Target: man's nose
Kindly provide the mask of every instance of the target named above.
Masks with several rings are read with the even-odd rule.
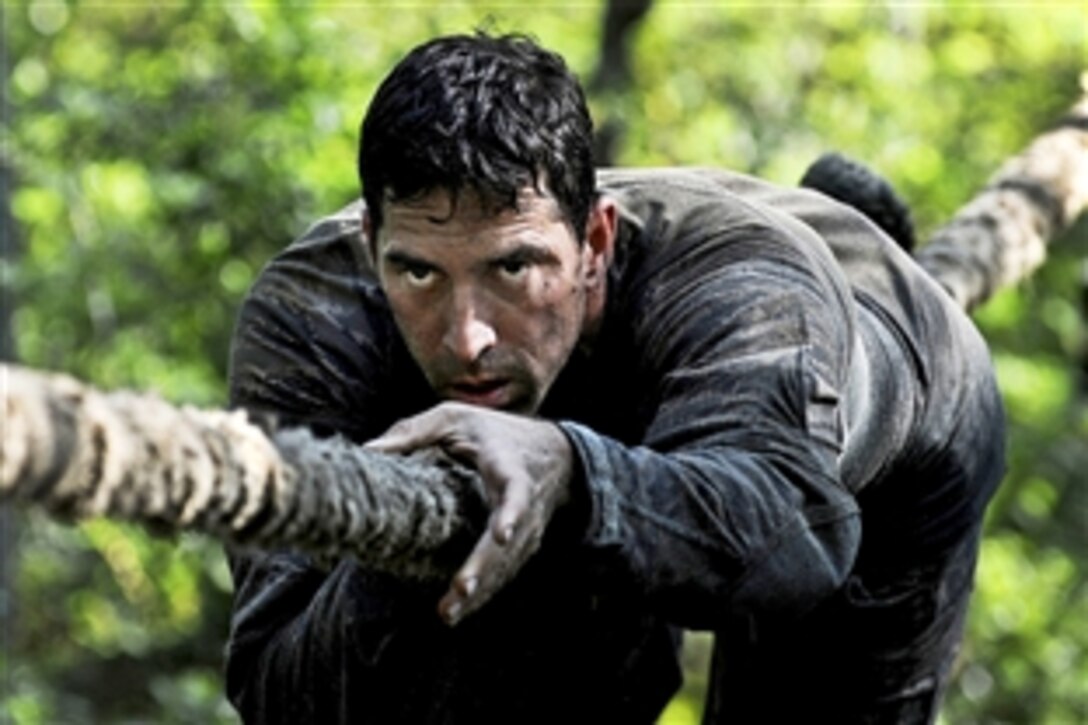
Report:
[[[451,302],[450,316],[443,343],[459,360],[468,363],[475,361],[487,350],[497,343],[497,335],[495,329],[482,312],[481,306],[473,293],[456,295]]]

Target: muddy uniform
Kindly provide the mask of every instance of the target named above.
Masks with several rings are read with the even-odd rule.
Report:
[[[540,554],[486,607],[452,630],[439,622],[434,608],[445,587],[392,581],[344,560],[330,569],[288,553],[232,557],[237,592],[227,672],[230,700],[252,722],[554,722],[562,717],[605,722],[651,722],[678,684],[674,627],[713,630],[717,636],[705,719],[711,722],[922,721],[930,717],[955,650],[971,585],[982,512],[1003,471],[1003,417],[985,345],[966,317],[934,283],[864,217],[821,196],[715,170],[602,171],[600,189],[620,204],[620,223],[603,327],[591,350],[576,350],[539,412],[562,425],[575,450],[574,502],[551,526]],[[267,266],[243,307],[232,352],[232,402],[361,442],[437,402],[397,333],[388,306],[360,249],[360,208],[357,204],[321,222]]]

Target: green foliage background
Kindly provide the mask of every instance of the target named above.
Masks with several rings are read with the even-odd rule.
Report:
[[[534,9],[485,2],[217,3],[123,3],[39,1],[3,5],[3,169],[12,218],[3,230],[2,311],[15,326],[15,354],[27,364],[70,372],[107,387],[153,388],[172,400],[220,406],[233,315],[241,296],[265,261],[316,218],[356,196],[354,145],[359,118],[380,77],[408,47],[438,33],[469,30],[479,25],[531,32],[588,78],[594,66],[600,35],[601,2],[540,3]],[[658,2],[633,40],[634,88],[591,97],[597,119],[619,118],[628,126],[618,157],[625,165],[720,164],[792,184],[818,152],[835,148],[867,161],[891,178],[912,205],[924,233],[948,218],[1004,159],[1062,114],[1077,93],[1077,76],[1088,64],[1086,7],[1077,2],[998,5],[860,3],[824,5]],[[1088,344],[1081,299],[1088,235],[1084,225],[1058,244],[1050,261],[1031,281],[996,298],[977,314],[994,354],[1011,417],[1010,474],[992,510],[965,652],[943,716],[948,723],[1067,723],[1088,721],[1088,494],[1088,386],[1077,366]],[[221,695],[220,666],[229,608],[229,578],[217,546],[199,538],[153,539],[131,528],[99,521],[71,528],[10,510],[3,515],[4,590],[0,596],[0,722],[235,722]],[[688,687],[663,718],[670,723],[697,722],[704,677],[699,658],[706,639],[695,639]]]

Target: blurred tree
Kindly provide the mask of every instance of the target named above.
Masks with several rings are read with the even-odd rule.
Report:
[[[236,303],[263,262],[314,219],[354,197],[354,137],[363,102],[400,53],[426,37],[480,25],[530,31],[588,75],[597,59],[603,3],[524,8],[463,0],[430,4],[177,3],[160,6],[27,0],[4,6],[4,137],[0,167],[15,175],[9,202],[23,243],[18,266],[4,265],[1,319],[11,314],[20,357],[31,365],[67,371],[106,387],[153,387],[172,400],[221,405],[227,346]],[[633,81],[627,92],[591,94],[595,116],[621,118],[627,129],[615,157],[621,164],[721,164],[791,184],[820,152],[835,148],[879,167],[911,203],[922,239],[973,194],[998,164],[1059,115],[1072,98],[1085,57],[1085,9],[1070,2],[1025,6],[861,4],[766,7],[657,1],[629,38]],[[1078,352],[1087,336],[1079,302],[1081,261],[1088,253],[1088,230],[1083,224],[1066,235],[1032,281],[999,295],[976,313],[993,351],[1011,417],[1010,474],[991,513],[962,671],[945,706],[947,722],[1074,722],[1088,719],[1088,571],[1086,563],[1088,401],[1076,394]],[[222,701],[218,654],[225,638],[229,583],[217,547],[199,539],[151,540],[138,531],[102,522],[64,529],[32,515],[19,527],[13,599],[23,605],[0,658],[0,717],[17,722],[231,722],[234,717]],[[669,723],[697,721],[702,672],[669,712]]]
[[[631,48],[634,33],[652,6],[652,0],[607,0],[602,17],[600,50],[593,73],[588,84],[588,91],[597,95],[621,95],[629,90],[632,81]],[[612,166],[624,132],[624,120],[614,115],[595,119],[597,126],[594,151],[596,161],[599,166]]]

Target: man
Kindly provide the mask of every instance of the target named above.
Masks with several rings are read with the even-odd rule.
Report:
[[[414,49],[381,85],[364,120],[359,161],[364,200],[315,226],[265,269],[242,310],[232,360],[233,402],[390,452],[437,445],[481,472],[494,509],[486,532],[447,590],[369,573],[350,560],[324,566],[289,552],[233,557],[237,594],[226,676],[231,701],[252,722],[652,722],[678,686],[675,628],[714,630],[716,649],[705,718],[709,722],[925,722],[934,719],[959,639],[972,580],[983,510],[1003,471],[1002,413],[984,344],[965,316],[918,267],[865,217],[812,191],[782,189],[733,173],[699,170],[593,171],[590,123],[581,90],[561,59],[521,37],[444,37]]]

